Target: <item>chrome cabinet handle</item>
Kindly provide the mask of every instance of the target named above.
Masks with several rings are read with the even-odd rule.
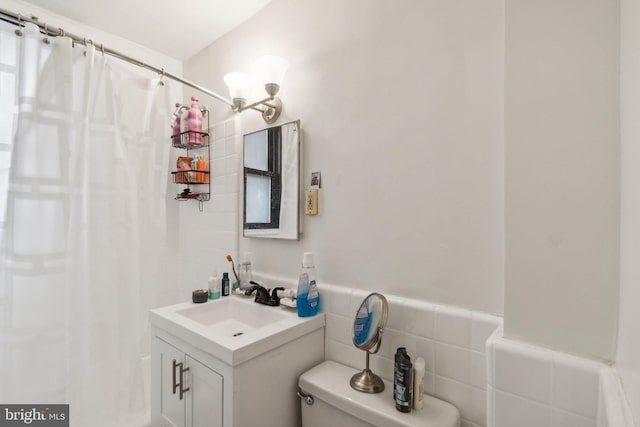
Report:
[[[180,365],[181,367],[182,363],[178,364],[176,360],[174,358],[173,360],[172,379],[173,393],[175,395],[179,385],[176,381],[176,368]]]
[[[179,388],[179,399],[182,400],[185,393],[191,389],[188,387],[183,389],[184,381],[184,373],[190,370],[190,368],[183,368],[183,362],[177,363],[176,359],[173,359],[172,380],[173,394],[176,394],[176,392]],[[179,382],[176,382],[176,368],[179,368],[180,372],[179,373]]]
[[[180,367],[180,397],[179,395],[180,400],[183,400],[183,396],[186,392],[190,390],[189,386],[188,388],[183,388],[184,382],[184,373],[188,371],[189,371],[190,368],[183,368],[183,364],[181,363],[177,365],[181,366]]]

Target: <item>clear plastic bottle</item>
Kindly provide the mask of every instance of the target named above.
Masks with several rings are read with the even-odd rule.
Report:
[[[251,286],[250,282],[253,281],[252,270],[251,257],[251,253],[245,252],[241,260],[239,270],[239,289],[243,291],[247,289]]]
[[[318,313],[320,306],[320,297],[317,286],[316,278],[316,274],[313,256],[312,252],[305,252],[303,257],[302,268],[299,279],[296,302],[299,317],[308,317],[316,315]]]

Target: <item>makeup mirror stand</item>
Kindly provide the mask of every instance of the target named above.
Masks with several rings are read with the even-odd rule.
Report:
[[[353,389],[366,393],[379,393],[383,391],[385,386],[383,380],[372,372],[370,368],[370,355],[377,353],[380,348],[382,336],[388,315],[388,306],[386,298],[381,294],[374,292],[367,296],[359,307],[354,320],[354,329],[353,342],[356,347],[366,352],[366,365],[364,370],[352,376],[350,384]]]
[[[359,391],[367,393],[378,393],[384,391],[384,381],[370,370],[370,355],[375,353],[379,350],[381,339],[379,339],[375,349],[372,351],[366,350],[366,363],[365,368],[363,371],[352,376],[350,383],[351,387]],[[378,335],[382,334],[382,328],[379,328]]]

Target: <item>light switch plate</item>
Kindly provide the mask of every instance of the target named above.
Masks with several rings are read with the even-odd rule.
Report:
[[[318,189],[310,189],[305,191],[305,214],[309,216],[313,216],[318,215]]]

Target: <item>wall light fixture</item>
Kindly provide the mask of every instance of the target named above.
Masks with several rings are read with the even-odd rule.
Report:
[[[272,124],[277,120],[282,110],[282,102],[277,95],[280,89],[285,73],[288,67],[288,61],[282,58],[270,55],[262,56],[259,62],[260,78],[268,97],[247,105],[247,98],[250,91],[248,74],[241,72],[231,72],[225,75],[224,80],[228,87],[234,106],[235,112],[240,112],[251,109],[261,112],[263,118],[267,124]]]

